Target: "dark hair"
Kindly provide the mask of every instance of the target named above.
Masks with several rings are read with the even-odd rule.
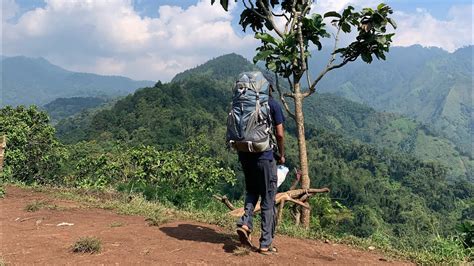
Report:
[[[271,91],[275,91],[276,86],[274,78],[274,73],[267,71],[263,70],[265,71],[262,71],[262,73],[265,78],[269,83],[269,85],[271,89]]]

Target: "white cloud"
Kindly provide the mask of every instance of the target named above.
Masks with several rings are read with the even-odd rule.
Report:
[[[210,6],[210,0],[201,0],[185,9],[177,6],[159,6],[158,18],[140,17],[129,0],[87,1],[46,0],[45,7],[32,10],[22,15],[17,22],[3,22],[3,46],[5,55],[13,55],[42,56],[64,67],[78,71],[87,71],[104,74],[125,75],[137,79],[168,80],[179,72],[204,62],[209,58],[232,52],[237,52],[250,55],[257,43],[252,36],[238,36],[231,25],[232,14],[224,11],[219,5]],[[231,10],[235,7],[232,3]]]
[[[1,20],[2,22],[12,18],[16,15],[19,10],[19,7],[14,0],[2,0],[1,5]]]
[[[211,6],[209,0],[200,0],[195,4],[185,8],[177,6],[160,6],[157,12],[158,18],[142,17],[133,9],[132,0],[70,0],[47,0],[44,7],[31,10],[18,17],[18,6],[14,0],[2,0],[2,30],[1,34],[3,54],[10,55],[42,56],[57,64],[76,71],[86,71],[103,74],[123,75],[138,79],[147,79],[168,81],[177,73],[225,53],[236,52],[250,58],[259,42],[254,39],[250,30],[247,34],[237,33],[241,28],[232,24],[233,19],[240,14],[233,0],[229,12],[225,12],[218,4]],[[394,41],[394,45],[405,46],[415,44],[427,46],[438,46],[450,51],[465,45],[472,44],[472,19],[473,5],[452,7],[446,20],[435,19],[425,8],[412,13],[395,12],[393,16],[399,25]],[[381,0],[329,0],[316,2],[312,11],[323,13],[332,10],[340,11],[348,5],[352,5],[358,9],[367,6],[375,7]],[[342,38],[341,45],[350,41],[354,36],[350,35]]]
[[[408,46],[416,44],[429,47],[434,46],[439,47],[451,52],[461,47],[473,44],[473,17],[474,5],[454,5],[449,9],[447,19],[443,20],[437,19],[425,8],[419,7],[415,8],[415,12],[403,12],[395,10],[392,16],[398,25],[394,39],[393,46]],[[347,5],[353,5],[357,11],[363,7],[376,7],[381,0],[327,0],[325,1],[317,1],[313,6],[313,11],[323,14],[328,11],[342,11]],[[355,34],[343,34],[341,44],[346,44],[354,39]],[[335,31],[330,27],[331,32]]]
[[[335,11],[339,12],[343,10],[345,8],[350,5],[354,6],[355,8],[368,7],[376,7],[380,2],[380,0],[324,0],[322,1],[315,1],[315,2],[312,6],[312,10],[321,14],[323,14],[329,11]]]
[[[452,6],[448,12],[448,16],[446,20],[439,20],[432,16],[427,10],[419,8],[413,13],[396,12],[394,16],[398,26],[394,40],[394,45],[401,46],[407,46],[415,44],[420,44],[424,46],[434,46],[442,48],[451,52],[463,46],[473,44],[473,25],[472,16],[474,9],[474,5],[467,5],[465,6]]]

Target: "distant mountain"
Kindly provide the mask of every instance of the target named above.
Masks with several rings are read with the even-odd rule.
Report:
[[[15,57],[2,57],[0,70],[1,94],[0,106],[11,105],[31,105],[29,104],[43,105],[61,97],[110,97],[126,95],[134,91],[138,88],[150,86],[155,83],[151,81],[135,81],[126,77],[116,76],[103,76],[94,74],[73,72],[52,64],[43,58],[31,58],[20,56]]]
[[[196,124],[188,124],[196,114],[201,114],[199,120],[204,124],[214,124],[225,120],[225,111],[231,96],[231,83],[240,72],[256,69],[254,65],[239,55],[229,54],[212,60],[192,69],[176,75],[171,84],[164,86],[159,85],[160,89],[167,88],[180,97],[168,100],[162,92],[155,96],[159,91],[157,87],[140,90],[113,106],[114,116],[108,110],[91,117],[82,114],[76,118],[61,121],[57,126],[58,134],[62,140],[70,143],[100,135],[105,131],[111,132],[118,138],[125,136],[154,136],[146,139],[158,139],[165,144],[181,143],[189,132],[202,130]],[[387,148],[415,156],[425,161],[438,161],[449,169],[448,176],[453,179],[460,177],[472,179],[471,170],[474,162],[459,152],[453,142],[433,132],[423,124],[403,115],[377,111],[366,105],[354,102],[333,94],[323,93],[314,95],[306,100],[304,106],[307,127],[327,130],[349,138],[372,144],[382,149]],[[146,112],[141,110],[149,107],[139,99],[153,99],[158,102],[152,104],[163,108],[151,118],[144,119]],[[175,117],[177,110],[189,110],[188,118],[181,122],[182,117],[173,118],[171,125],[166,124],[167,116]],[[219,118],[217,122],[209,117],[208,112]],[[185,106],[202,107],[205,111],[190,108]],[[292,128],[292,120],[288,118],[288,130]],[[130,112],[139,112],[132,116]],[[121,128],[126,128],[126,133]],[[173,134],[168,133],[173,130]]]
[[[206,76],[215,79],[222,80],[235,79],[241,72],[248,71],[257,70],[257,67],[242,56],[234,53],[230,53],[232,54],[223,55],[208,61],[205,63],[196,67],[177,74],[172,80],[172,82],[176,82],[184,80],[192,75]]]
[[[462,48],[452,53],[436,48],[424,48],[420,46],[413,46],[409,47],[395,47],[391,49],[386,61],[374,61],[371,65],[358,61],[330,73],[319,84],[319,91],[335,93],[351,100],[369,105],[377,110],[403,114],[415,119],[429,126],[432,130],[456,143],[457,149],[463,153],[472,155],[470,150],[472,146],[470,133],[473,128],[472,112],[473,72],[472,66],[473,46]],[[321,56],[315,56],[315,60],[312,60],[315,73],[318,69],[314,62],[320,62]]]
[[[466,178],[474,182],[472,171],[474,167],[474,161],[468,156],[459,151],[455,143],[445,137],[441,136],[425,125],[411,118],[398,114],[377,111],[365,105],[345,99],[337,95],[326,93],[319,93],[305,103],[304,108],[306,125],[321,128],[374,145],[381,148],[387,148],[415,156],[425,161],[437,161],[448,168],[448,175],[450,179]]]
[[[344,98],[335,94],[322,93],[311,97],[306,100],[304,105],[306,122],[309,126],[324,129],[383,148],[387,148],[410,154],[426,161],[437,161],[446,166],[449,170],[448,176],[453,179],[461,177],[474,181],[474,177],[471,172],[474,166],[474,161],[467,155],[463,151],[454,140],[435,130],[431,121],[423,122],[412,116],[396,114],[390,112],[383,112],[375,110],[365,104],[361,104]],[[407,48],[396,47],[391,50],[389,59],[369,65],[361,62],[353,62],[357,67],[370,67],[375,73],[368,72],[363,75],[361,74],[350,76],[350,80],[358,84],[366,79],[375,84],[387,82],[392,83],[403,83],[417,75],[414,70],[423,67],[426,61],[434,60],[451,54],[439,48],[424,48],[420,46],[414,46]],[[178,82],[188,79],[192,76],[230,82],[242,71],[257,70],[256,66],[238,54],[228,54],[211,60],[199,66],[176,75],[172,82]],[[375,72],[384,64],[388,64],[388,72],[399,73],[386,81]],[[340,74],[336,71],[321,84],[335,83]],[[313,67],[320,68],[321,64]],[[402,66],[406,63],[410,66]]]

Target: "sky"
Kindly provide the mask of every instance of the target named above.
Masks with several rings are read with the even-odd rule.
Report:
[[[73,71],[88,72],[106,75],[120,75],[139,80],[169,81],[175,74],[196,66],[218,56],[234,52],[251,59],[259,42],[254,39],[252,31],[243,32],[238,22],[242,5],[240,1],[236,4],[232,2],[229,12],[225,12],[219,5],[211,6],[210,0],[1,0],[1,14],[2,28],[0,35],[2,41],[1,54],[8,56],[22,55],[32,57],[43,57],[55,64]],[[434,46],[452,52],[461,47],[473,44],[473,14],[474,6],[471,0],[389,0],[384,1],[394,9],[393,17],[398,25],[393,46],[408,46],[416,44],[428,47]],[[382,0],[321,0],[315,2],[313,12],[340,11],[349,4],[357,8],[368,7],[376,7]],[[352,36],[344,36],[343,40],[349,41]]]

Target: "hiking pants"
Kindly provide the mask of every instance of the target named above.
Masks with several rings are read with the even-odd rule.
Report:
[[[251,231],[253,228],[253,213],[257,202],[260,196],[261,198],[261,229],[260,248],[268,248],[271,244],[273,240],[275,230],[276,218],[275,196],[277,191],[277,170],[275,160],[268,160],[264,159],[258,160],[251,160],[241,159],[241,162],[245,177],[246,193],[244,209],[244,214],[237,223],[238,226],[247,225]]]

